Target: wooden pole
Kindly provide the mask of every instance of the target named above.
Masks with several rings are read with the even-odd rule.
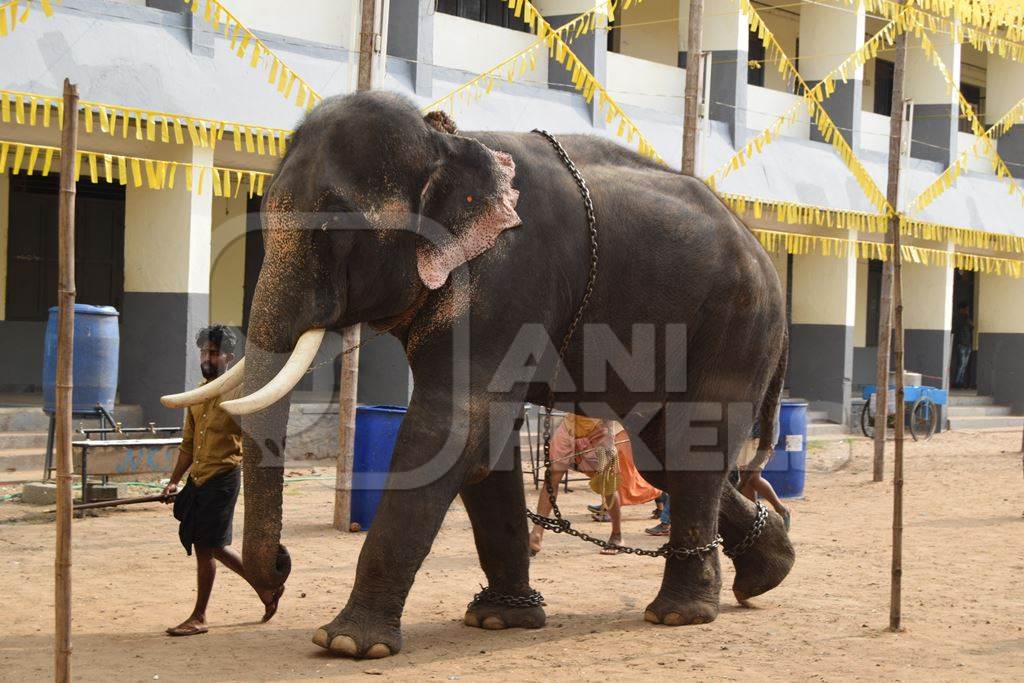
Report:
[[[685,90],[683,141],[682,164],[681,169],[683,174],[692,176],[696,174],[697,145],[700,116],[700,86],[702,78],[702,32],[704,0],[690,0],[689,13]]]
[[[337,460],[333,525],[335,529],[344,531],[351,530],[351,487],[354,452],[354,439],[358,384],[359,351],[357,350],[342,356],[339,395],[339,448]],[[357,83],[357,90],[364,91],[379,85],[380,76],[379,63],[383,40],[383,20],[386,10],[382,0],[361,0],[360,46]],[[361,329],[358,324],[346,328],[343,335],[343,349],[355,348],[361,341]]]
[[[72,450],[71,446],[75,283],[75,247],[74,238],[76,182],[75,164],[77,155],[78,96],[77,87],[65,78],[63,93],[63,113],[59,210],[58,352],[56,382],[56,445],[57,515],[56,519],[54,681],[61,683],[70,682],[71,632],[71,529],[73,508],[72,487]]]
[[[889,628],[893,631],[900,631],[901,611],[904,462],[903,461],[905,421],[904,351],[902,268],[902,240],[899,228],[899,191],[900,169],[903,152],[905,111],[907,106],[904,96],[904,91],[907,57],[906,33],[901,33],[895,41],[895,51],[890,129],[889,171],[887,197],[894,210],[894,214],[889,221],[889,232],[892,237],[892,288],[895,335],[894,346],[895,384],[895,428],[891,587]]]
[[[876,408],[873,469],[873,482],[881,482],[884,477],[884,456],[887,431],[889,359],[892,341],[893,283],[895,257],[884,262],[880,298],[876,382]],[[892,245],[894,254],[898,251],[899,237],[899,217],[898,213],[900,169],[903,151],[904,125],[904,87],[906,64],[906,38],[902,32],[896,39],[890,126],[890,138],[887,181],[887,200],[894,210],[888,221],[886,243]]]

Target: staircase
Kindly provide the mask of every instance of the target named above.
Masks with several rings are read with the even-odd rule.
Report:
[[[40,404],[0,407],[0,479],[14,472],[35,471],[43,471],[49,418],[43,411]],[[142,426],[142,412],[140,406],[118,405],[114,411],[114,417],[126,426]],[[75,431],[84,425],[90,427],[99,427],[98,420],[75,418],[72,423]]]
[[[808,410],[807,415],[807,436],[808,440],[824,440],[845,438],[849,435],[849,431],[846,426],[829,420],[827,411],[812,410]]]
[[[997,405],[991,396],[980,396],[975,390],[956,390],[950,391],[948,411],[948,427],[952,430],[966,430],[1004,428],[1021,428],[1024,423],[1024,416],[1013,415],[1010,406]]]

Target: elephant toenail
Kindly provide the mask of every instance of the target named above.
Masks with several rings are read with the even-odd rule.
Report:
[[[681,624],[681,617],[679,613],[671,612],[666,614],[663,620],[664,624],[672,626],[676,626]]]
[[[315,633],[312,640],[315,644],[323,648],[328,649],[329,647],[329,635],[325,628],[320,628]]]
[[[389,647],[382,643],[377,643],[369,648],[364,655],[365,658],[375,659],[390,656],[391,652]]]
[[[471,627],[480,627],[479,619],[478,615],[471,611],[467,611],[464,617],[464,624]]]
[[[493,630],[498,630],[506,628],[505,622],[500,617],[493,615],[485,617],[481,623],[483,628]]]
[[[694,625],[703,624],[708,622],[704,616],[699,615],[695,617],[690,623]]]
[[[329,649],[333,652],[339,653],[348,656],[353,657],[357,655],[358,649],[356,642],[350,636],[344,635],[338,635],[331,640]]]
[[[660,624],[661,620],[656,613],[650,610],[646,610],[644,615],[645,621],[656,624]]]

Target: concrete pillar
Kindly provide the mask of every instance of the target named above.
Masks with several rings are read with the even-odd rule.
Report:
[[[865,40],[865,7],[861,4],[852,5],[840,0],[822,0],[812,3],[803,3],[800,8],[799,31],[800,53],[808,55],[799,59],[799,69],[808,86],[813,87],[851,54],[862,46]],[[834,92],[824,101],[823,106],[852,148],[857,149],[860,143],[860,124],[862,104],[863,67],[859,67],[847,83],[836,80]],[[810,125],[811,140],[823,141],[819,131],[812,121]]]
[[[954,272],[952,267],[940,267],[904,262],[903,270],[905,366],[908,371],[923,373],[923,384],[941,388],[949,387],[950,338],[952,317]]]
[[[435,0],[402,0],[390,4],[388,17],[387,38],[387,54],[401,58],[411,71],[411,79],[415,93],[420,96],[432,97],[432,76]]]
[[[1024,64],[994,55],[988,55],[986,99],[986,125],[991,125],[1016,105],[1024,96]],[[1024,125],[1017,124],[997,140],[997,150],[1015,178],[1024,178]]]
[[[792,396],[807,399],[813,409],[827,411],[830,420],[848,425],[853,364],[853,342],[856,302],[857,262],[852,250],[848,256],[841,258],[831,255],[806,254],[793,256],[790,349],[787,385]]]
[[[912,34],[908,38],[908,55],[905,87],[906,97],[914,101],[914,111],[911,157],[939,162],[946,168],[957,153],[957,138],[959,115],[957,91],[950,92],[941,71],[934,65],[921,48],[921,40]],[[945,34],[929,34],[930,40],[958,87],[960,79],[961,46]]]
[[[180,411],[163,408],[158,401],[162,394],[179,392],[202,381],[194,335],[209,321],[209,293],[212,213],[212,186],[207,174],[202,192],[189,192],[179,169],[174,189],[150,190],[144,185],[135,188],[130,181],[126,190],[125,223],[125,263],[119,391],[121,403],[142,405],[147,420],[172,425],[182,420]],[[167,154],[177,161],[209,166],[213,163],[212,149],[167,147]]]
[[[990,395],[994,397],[997,404],[1009,405],[1018,413],[1024,409],[1024,318],[1020,314],[1020,303],[1024,298],[1024,279],[1017,279],[1007,276],[979,273],[976,280],[978,284],[977,345],[977,384],[979,394]]]
[[[577,57],[594,75],[600,84],[607,85],[607,32],[604,28],[591,31],[584,35],[572,40],[570,47]],[[595,0],[538,0],[535,5],[551,25],[556,28],[570,21],[579,15],[595,6]],[[549,56],[548,69],[549,79],[549,87],[574,91],[572,83],[572,72],[567,70],[554,58]],[[605,114],[599,112],[597,97],[588,105],[592,126],[604,128],[605,123]]]
[[[712,65],[710,90],[710,116],[712,120],[725,122],[728,126],[733,145],[737,146],[744,143],[746,138],[747,72],[749,29],[746,18],[733,3],[713,3],[705,1],[704,23],[702,41],[703,51],[711,53]],[[679,66],[685,68],[687,63],[689,0],[679,0],[678,38],[679,42]]]

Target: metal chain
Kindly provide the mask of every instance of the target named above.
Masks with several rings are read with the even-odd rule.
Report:
[[[555,533],[565,533],[606,549],[611,549],[627,554],[651,557],[673,557],[680,559],[702,555],[711,552],[722,544],[722,537],[717,535],[710,543],[690,548],[665,544],[656,551],[610,543],[573,528],[568,520],[564,519],[557,503],[550,477],[551,412],[553,408],[553,389],[549,388],[544,417],[544,440],[545,488],[550,501],[554,518],[545,517],[527,510],[526,514],[533,523]],[[549,387],[554,386],[567,350],[575,331],[583,317],[587,305],[594,291],[598,270],[597,222],[591,195],[585,180],[558,140],[549,132],[542,130],[533,130],[549,141],[575,180],[584,203],[591,252],[589,273],[584,294],[559,349],[554,372]]]
[[[514,608],[525,608],[542,606],[546,604],[541,593],[533,589],[526,595],[519,596],[497,592],[488,587],[481,587],[481,591],[476,594],[467,606],[468,610],[482,604],[494,604]]]
[[[768,513],[766,506],[759,501],[755,502],[757,510],[756,517],[752,527],[744,538],[737,545],[730,548],[723,548],[724,554],[728,557],[734,559],[744,553],[752,547],[767,525]]]

